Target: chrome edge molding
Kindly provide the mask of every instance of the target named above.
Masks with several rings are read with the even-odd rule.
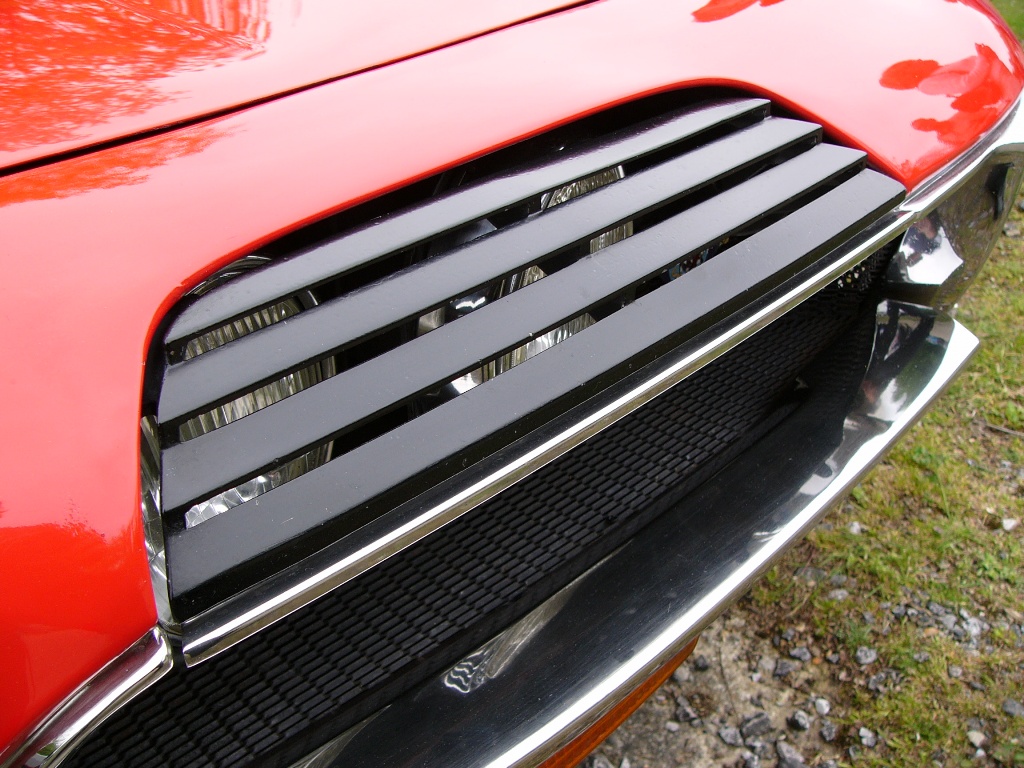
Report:
[[[112,714],[171,670],[173,662],[171,649],[163,630],[158,627],[152,629],[131,646],[102,668],[68,697],[45,719],[14,753],[0,764],[0,768],[57,768],[76,746]]]
[[[569,595],[557,594],[540,627],[514,626],[444,674],[390,705],[360,727],[326,765],[350,768],[383,765],[405,768],[438,763],[457,768],[486,765],[490,768],[537,765],[579,736],[673,657],[854,486],[916,420],[966,364],[978,346],[977,338],[945,314],[914,305],[885,301],[879,308],[879,323],[894,323],[900,332],[874,352],[864,383],[849,411],[829,420],[833,439],[821,438],[806,455],[779,468],[776,456],[784,447],[814,442],[802,420],[771,435],[725,471],[724,479],[668,512],[573,584]],[[524,638],[513,655],[488,668],[483,653],[500,638],[517,633]],[[451,685],[452,673],[465,677],[466,665],[474,665],[473,687]],[[537,622],[536,611],[522,621]]]
[[[921,184],[901,205],[846,243],[839,258],[832,259],[829,266],[788,291],[757,307],[713,340],[677,359],[667,356],[668,367],[549,439],[441,502],[421,511],[400,525],[358,545],[355,550],[331,562],[318,554],[183,623],[181,628],[185,663],[191,667],[220,653],[297,610],[403,550],[471,510],[634,411],[768,325],[896,237],[952,193],[990,156],[1011,152],[1024,152],[1024,111],[1019,100],[1003,119],[967,152]]]

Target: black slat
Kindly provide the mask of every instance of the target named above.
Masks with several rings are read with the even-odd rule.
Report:
[[[446,230],[453,229],[561,185],[686,140],[718,125],[742,118],[759,119],[767,115],[769,101],[761,99],[729,99],[694,110],[678,111],[613,135],[597,144],[553,161],[513,171],[431,201],[414,209],[391,215],[364,228],[253,273],[235,279],[204,296],[202,301],[186,308],[172,324],[164,339],[172,345],[349,271],[385,255],[414,246]]]
[[[643,297],[595,325],[487,383],[297,479],[189,530],[171,532],[166,541],[173,599],[201,592],[217,579],[221,587],[237,587],[256,579],[270,556],[281,566],[283,547],[291,543],[287,553],[294,558],[334,539],[368,520],[373,499],[413,476],[425,483],[435,482],[450,469],[444,464],[476,460],[471,451],[499,432],[511,441],[520,427],[532,427],[530,415],[545,416],[544,409],[557,399],[560,410],[583,401],[621,374],[627,365],[641,365],[741,309],[819,259],[904,197],[902,185],[870,170],[862,173],[671,283]],[[299,538],[317,533],[298,546]]]
[[[830,145],[821,145],[622,242],[604,249],[471,314],[245,418],[187,442],[165,449],[163,461],[163,503],[168,512],[211,497],[214,493],[247,480],[270,467],[447,381],[588,310],[692,253],[698,251],[861,164],[864,156],[861,152]]]
[[[364,338],[421,315],[448,300],[464,295],[487,283],[537,262],[542,258],[609,229],[615,225],[673,201],[793,145],[808,140],[820,132],[818,125],[770,117],[765,121],[562,205],[450,252],[421,263],[377,283],[250,334],[227,345],[167,368],[158,407],[158,419],[164,423],[200,412],[333,351],[346,348]]]

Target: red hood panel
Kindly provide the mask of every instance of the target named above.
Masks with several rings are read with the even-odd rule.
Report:
[[[6,54],[0,61],[0,104],[4,104],[4,125],[0,130],[0,167],[27,162],[192,119],[391,62],[575,4],[581,0],[379,0],[347,3],[338,0],[29,0],[9,0],[0,5],[0,45]]]
[[[0,746],[42,716],[90,674],[149,629],[155,617],[139,512],[138,467],[139,407],[147,346],[156,323],[182,293],[219,266],[294,227],[569,120],[651,93],[712,83],[766,96],[824,124],[830,135],[866,149],[875,165],[911,187],[966,149],[1015,102],[1024,80],[1020,46],[980,0],[604,0],[191,126],[0,178],[0,266],[5,277],[0,326]],[[271,92],[315,69],[333,36],[307,20],[326,13],[334,0],[284,0],[264,16],[267,40],[288,39],[285,49],[252,42],[252,57],[181,59],[164,75],[142,78],[140,112],[97,109],[87,118],[72,111],[89,94],[88,49],[66,88],[55,74],[53,99],[38,84],[48,71],[23,63],[38,90],[19,88],[13,111],[5,98],[6,139],[57,132],[157,119],[203,97],[223,104],[225,82]],[[440,24],[410,1],[401,25],[378,32],[376,44],[350,33],[351,46],[332,58],[336,71],[426,36]],[[217,23],[233,32],[202,37],[187,23],[184,46],[236,46],[259,37],[260,25],[224,16]],[[485,12],[472,6],[512,7],[512,2],[445,0],[447,16],[461,8],[460,24]],[[381,12],[365,10],[351,24],[368,34]],[[44,6],[15,0],[23,19]],[[25,44],[42,57],[42,39]],[[175,7],[209,6],[182,0]],[[300,56],[302,44],[319,55]]]

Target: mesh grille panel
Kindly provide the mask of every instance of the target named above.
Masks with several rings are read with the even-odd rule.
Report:
[[[668,504],[698,485],[797,405],[796,378],[804,372],[813,389],[824,387],[822,354],[854,321],[884,258],[878,254],[858,271],[859,278],[829,287],[751,339],[614,426],[432,536],[246,642],[191,670],[178,669],[104,724],[67,763],[76,766],[145,766],[286,765],[415,684],[454,662],[614,549]],[[860,345],[838,345],[855,372],[870,350],[870,334],[860,334]]]

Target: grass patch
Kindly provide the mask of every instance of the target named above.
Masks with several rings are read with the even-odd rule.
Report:
[[[993,0],[993,4],[1012,28],[1018,37],[1024,37],[1024,0]]]
[[[1003,519],[1024,520],[1024,436],[1012,432],[1024,432],[1024,238],[1003,238],[960,308],[957,318],[982,339],[983,347],[970,366],[930,412],[836,511],[754,589],[750,598],[768,625],[765,632],[798,622],[811,626],[819,643],[842,657],[831,673],[838,692],[834,717],[846,734],[863,725],[879,733],[881,746],[850,759],[857,765],[978,765],[966,736],[970,723],[983,726],[989,765],[1024,766],[1024,721],[1012,719],[1001,710],[1005,698],[1024,700],[1024,522],[1012,531],[1003,530]],[[954,612],[949,615],[962,627],[961,609],[989,627],[975,643],[953,636],[926,607],[933,601]],[[814,566],[831,575],[831,583],[810,586],[793,577],[801,566]],[[877,649],[878,662],[865,671],[851,659],[861,645]],[[868,677],[881,670],[890,670],[892,682],[881,692],[869,688]],[[1024,1],[997,3],[1004,12],[1016,5],[1024,23]],[[1024,230],[1024,216],[1016,206],[1011,218]],[[925,616],[897,614],[916,604]],[[849,596],[834,595],[839,583]]]

